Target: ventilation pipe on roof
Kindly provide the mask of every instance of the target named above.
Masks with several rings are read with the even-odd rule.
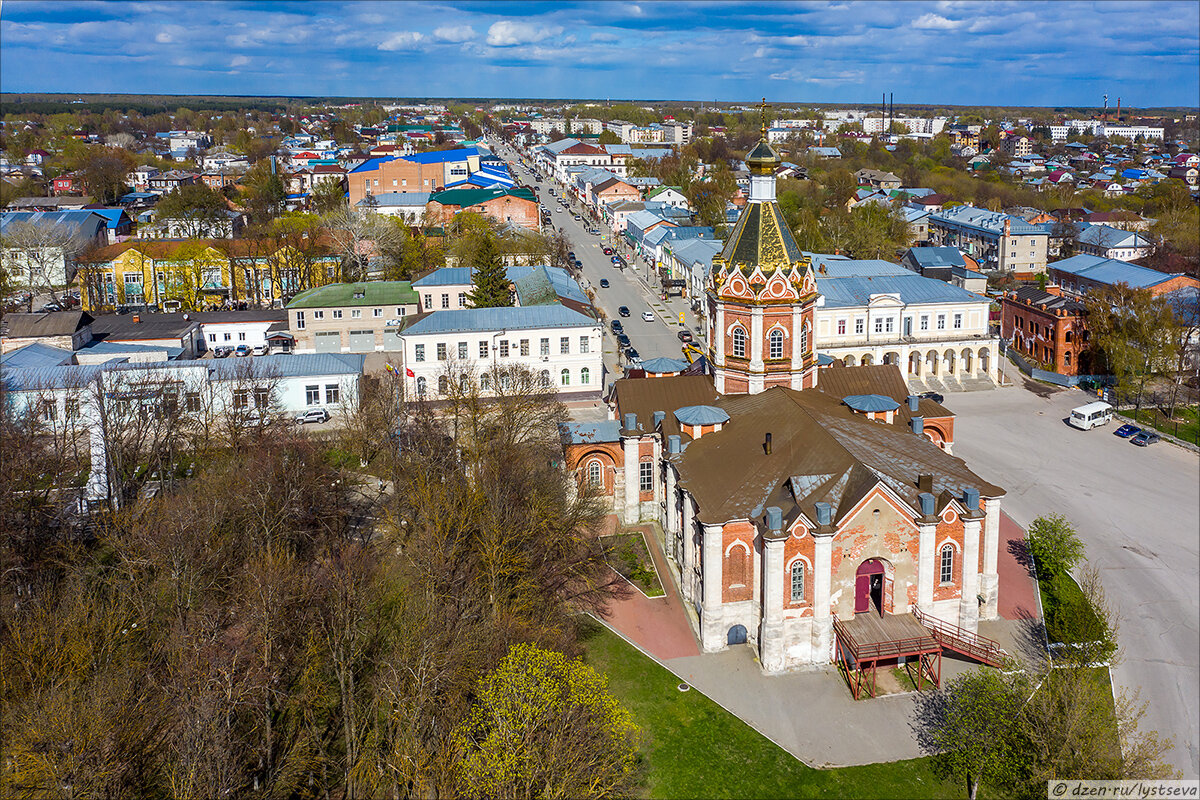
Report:
[[[920,397],[917,395],[909,395],[907,398],[908,407],[910,411],[915,413],[919,409],[919,405]]]
[[[910,425],[913,433],[919,435],[923,435],[924,432],[923,417],[915,416],[910,419]]]
[[[978,512],[980,508],[980,495],[979,490],[973,487],[966,487],[963,494],[964,503],[968,511],[974,513]]]
[[[776,506],[766,507],[766,522],[768,529],[772,532],[778,532],[782,530],[782,509]]]
[[[771,455],[772,449],[772,435],[769,431],[765,435],[764,449],[766,455]]]
[[[629,412],[625,414],[624,418],[625,422],[625,429],[631,431],[637,430],[637,417],[636,413]]]
[[[934,517],[936,512],[936,499],[932,493],[927,492],[923,492],[918,495],[919,506],[922,516],[929,518]]]
[[[668,438],[668,454],[674,455],[681,453],[681,437],[678,435],[670,435]]]
[[[657,429],[665,419],[665,411],[654,411],[653,414],[653,428]]]
[[[817,502],[815,506],[818,525],[824,527],[831,525],[832,517],[832,507],[829,503],[821,502]]]
[[[919,492],[932,493],[933,489],[933,476],[929,474],[923,474],[918,476],[918,482],[917,484]]]

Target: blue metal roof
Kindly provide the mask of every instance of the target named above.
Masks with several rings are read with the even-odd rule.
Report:
[[[1107,249],[1118,247],[1138,247],[1147,246],[1151,243],[1137,233],[1114,228],[1104,225],[1093,225],[1080,233],[1077,238],[1079,242]]]
[[[452,162],[465,160],[469,157],[480,155],[475,147],[461,148],[449,150],[424,152],[402,157],[405,160],[420,164],[431,164]]]
[[[910,276],[914,274],[911,270],[888,261],[876,259],[849,259],[841,257],[813,257],[817,278],[877,278],[883,276]]]
[[[472,277],[472,271],[470,267],[444,267],[435,270],[430,274],[412,282],[412,288],[418,289],[437,286],[460,285],[467,285],[471,283]]]
[[[55,347],[40,342],[36,342],[0,356],[0,363],[9,369],[22,368],[32,368],[60,366],[72,359],[72,351]]]
[[[825,297],[825,308],[862,307],[868,305],[872,295],[883,294],[896,294],[903,304],[925,304],[985,302],[986,298],[942,281],[925,277],[900,267],[903,274],[887,274],[868,276],[829,277],[817,275],[817,290]]]
[[[1149,288],[1177,276],[1116,259],[1110,259],[1092,255],[1077,255],[1070,258],[1049,264],[1048,268],[1106,285],[1124,283],[1133,288]]]
[[[916,264],[921,268],[932,267],[943,267],[966,266],[960,250],[953,247],[913,247],[908,251]]]
[[[568,444],[612,443],[620,441],[621,424],[613,419],[599,422],[584,422],[562,423],[560,427]]]
[[[688,368],[688,363],[683,360],[665,357],[660,357],[647,360],[642,363],[642,368],[645,372],[658,374],[680,372]]]
[[[696,425],[700,426],[722,424],[728,422],[730,417],[723,409],[708,405],[698,405],[680,408],[674,411],[675,418],[682,425]]]
[[[560,305],[543,305],[524,307],[507,307],[434,311],[405,329],[402,335],[462,332],[497,331],[548,328],[593,327],[598,324],[595,319]]]
[[[899,403],[890,397],[876,394],[868,394],[864,395],[853,395],[843,398],[843,402],[852,409],[861,412],[881,412],[894,411],[899,408]]]
[[[951,225],[983,231],[992,234],[1003,234],[1005,221],[1008,221],[1010,226],[1009,233],[1016,235],[1033,235],[1044,234],[1044,232],[1019,217],[969,206],[958,206],[930,214],[931,221],[939,221]]]
[[[300,377],[351,374],[362,374],[365,354],[318,353],[320,354],[298,354],[255,356],[240,358],[214,359],[207,362],[210,373],[222,378],[238,376],[239,363],[249,361],[252,366],[274,377]],[[179,365],[194,364],[198,362],[182,362],[174,362]]]

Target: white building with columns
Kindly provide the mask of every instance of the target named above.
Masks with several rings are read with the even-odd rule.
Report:
[[[937,279],[924,277],[897,264],[879,260],[850,260],[839,256],[813,255],[819,294],[815,314],[815,342],[818,352],[842,360],[847,366],[896,363],[914,388],[949,389],[978,388],[995,384],[997,379],[999,339],[990,329],[990,299]]]
[[[863,368],[830,367],[824,390],[776,387],[755,395],[718,396],[702,375],[617,381],[612,398],[616,420],[575,434],[568,449],[570,469],[612,497],[615,512],[627,524],[653,519],[664,527],[667,556],[686,601],[694,605],[703,652],[716,652],[744,642],[756,647],[763,670],[769,673],[831,663],[836,619],[845,626],[870,618],[887,625],[912,626],[914,609],[968,638],[978,630],[978,620],[997,618],[999,515],[1004,490],[977,476],[926,432],[926,420],[944,422],[951,414],[928,399],[872,394],[881,387],[905,391],[896,369],[880,366]]]

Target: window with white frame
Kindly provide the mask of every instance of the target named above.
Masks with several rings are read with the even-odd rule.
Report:
[[[586,367],[582,367],[580,371],[580,383],[585,385],[590,383],[590,369]]]
[[[320,385],[306,385],[305,390],[306,404],[310,406],[315,405],[319,405],[320,401]]]
[[[569,343],[570,341],[569,337],[560,337],[560,354],[566,355],[570,353]]]
[[[487,340],[481,340],[478,344],[479,358],[484,359],[488,358],[489,354],[489,345]]]
[[[745,357],[746,353],[746,335],[744,330],[740,326],[733,328],[732,337],[732,354],[736,357]]]
[[[374,308],[373,311],[373,317],[383,317],[383,308]]]
[[[441,308],[446,309],[450,308],[449,294],[443,293],[441,296]]]
[[[874,321],[874,333],[883,333],[883,325],[884,321],[882,317],[876,317]]]
[[[603,475],[601,462],[598,460],[592,460],[588,465],[587,471],[589,484],[599,488],[602,484]]]
[[[805,322],[801,330],[800,347],[801,354],[809,353],[809,348],[810,328],[809,323]]]
[[[586,354],[590,352],[590,343],[588,335],[583,335],[579,337],[579,343],[580,353]]]
[[[803,602],[805,599],[805,565],[803,561],[798,560],[793,563],[791,570],[791,602]]]
[[[770,332],[769,337],[769,358],[774,359],[779,359],[783,358],[784,352],[784,336],[782,330],[776,329]]]
[[[448,347],[446,343],[437,343],[436,348],[437,356],[437,360],[442,361],[446,361],[448,358]]]
[[[548,356],[550,353],[550,338],[540,338],[540,349],[539,351],[541,356]]]
[[[953,582],[954,555],[954,548],[951,544],[947,544],[942,547],[940,555],[940,579],[941,583],[949,583]]]
[[[847,327],[845,319],[838,319],[837,322],[837,331],[838,335],[845,335]]]
[[[560,383],[562,386],[566,386],[570,385],[570,369],[562,369],[560,375]]]
[[[352,309],[351,315],[353,319],[357,319],[361,318],[362,313],[360,309]]]
[[[466,360],[468,357],[468,342],[459,342],[457,346],[457,352],[459,360]]]
[[[313,318],[318,320],[323,319],[324,315],[324,310],[318,310],[313,312]]]
[[[425,362],[425,344],[414,344],[414,361],[419,362]]]
[[[302,311],[296,311],[296,321],[298,329],[305,329],[305,313]]]
[[[208,340],[215,343],[217,338],[215,333],[212,333],[208,335]]]
[[[458,293],[458,308],[465,308],[467,304],[466,301],[467,296],[466,293]]]
[[[937,330],[944,330],[946,325],[946,314],[937,314]]]
[[[955,313],[953,316],[953,329],[962,329],[963,317],[962,313]]]
[[[895,318],[890,316],[885,319],[885,330],[888,334],[894,332],[894,328]]]
[[[479,379],[480,389],[484,391],[490,390],[490,386],[491,382],[489,374],[485,372],[481,374]]]
[[[508,340],[501,340],[499,343],[499,355],[501,358],[505,358],[509,357],[509,344]]]
[[[332,310],[331,315],[333,319],[343,319],[343,311],[340,309]]]
[[[926,332],[929,328],[929,315],[921,315],[920,318],[919,329]]]
[[[865,331],[865,319],[861,317],[855,319],[855,334],[863,334]]]

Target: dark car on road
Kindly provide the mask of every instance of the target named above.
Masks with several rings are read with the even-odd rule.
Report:
[[[622,348],[626,348],[631,346],[631,342],[630,338],[626,334],[622,332],[617,334],[616,338],[618,345]]]
[[[615,319],[611,321],[611,328],[614,333],[621,333],[623,330],[623,325],[619,319]]]
[[[610,282],[606,279],[601,279],[599,284],[601,288],[609,288],[610,284]]]
[[[929,399],[940,404],[940,403],[944,402],[944,396],[939,393],[931,391],[920,393],[919,397]]]
[[[622,317],[630,317],[631,313],[627,306],[620,306],[618,310],[618,314]]]
[[[1124,424],[1114,431],[1114,435],[1123,438],[1130,438],[1142,432],[1142,429],[1135,425],[1129,424]]]
[[[1156,433],[1147,430],[1143,430],[1131,438],[1132,443],[1138,446],[1145,447],[1158,443],[1161,437]]]
[[[690,343],[694,340],[692,335],[689,331],[683,330],[679,331],[677,335],[679,340],[684,343]]]
[[[576,256],[574,252],[575,251],[569,251],[567,254],[567,260],[572,262],[576,260]]]
[[[613,255],[613,249],[608,247],[604,247],[606,248],[603,248],[603,253],[610,256]]]
[[[636,349],[632,347],[627,347],[624,352],[625,358],[630,361],[640,360],[640,355]]]

